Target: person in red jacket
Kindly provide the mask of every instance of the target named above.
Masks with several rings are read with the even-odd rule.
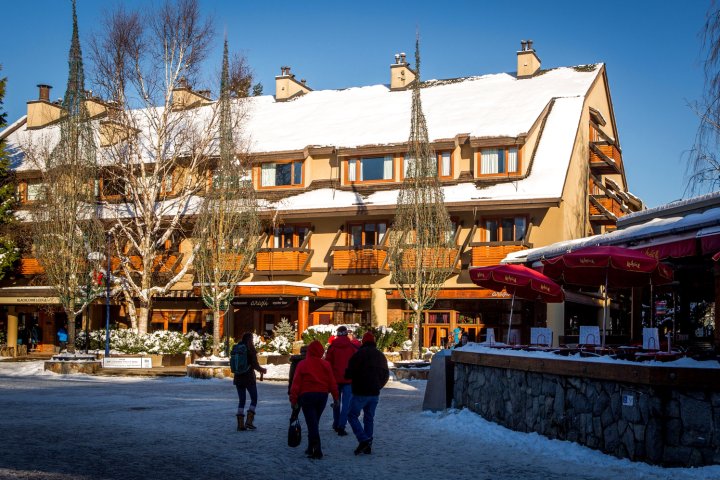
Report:
[[[346,430],[347,418],[350,402],[352,397],[351,380],[346,378],[345,374],[350,358],[357,352],[359,347],[352,342],[349,336],[349,332],[346,326],[342,325],[337,328],[335,339],[328,348],[325,358],[331,365],[340,396],[340,401],[335,403],[333,407],[333,428],[339,436],[347,436]]]
[[[327,403],[328,393],[332,394],[334,402],[338,401],[339,395],[336,381],[330,363],[322,359],[324,349],[321,343],[315,340],[309,344],[307,351],[307,357],[298,364],[295,371],[289,396],[290,402],[294,410],[299,405],[302,409],[308,432],[308,447],[305,452],[310,458],[319,459],[323,457],[319,431],[320,418]]]

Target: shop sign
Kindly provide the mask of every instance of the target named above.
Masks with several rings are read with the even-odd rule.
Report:
[[[31,304],[41,304],[45,305],[52,304],[60,304],[59,297],[0,297],[0,304],[12,305]]]
[[[240,306],[258,309],[268,309],[283,308],[290,305],[293,299],[278,297],[267,297],[263,298],[256,298],[236,299],[231,303],[235,306]]]
[[[103,368],[152,368],[152,359],[149,357],[108,357],[103,359]]]

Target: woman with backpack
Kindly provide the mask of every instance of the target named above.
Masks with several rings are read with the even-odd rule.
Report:
[[[253,344],[253,334],[249,332],[243,334],[241,341],[233,347],[230,359],[231,369],[234,374],[234,378],[233,383],[236,387],[239,399],[237,414],[237,431],[251,430],[255,430],[254,419],[258,399],[255,370],[261,373],[261,379],[263,374],[267,373],[267,370],[259,365],[256,351]],[[247,414],[247,420],[245,416],[246,393],[250,394],[250,404]]]

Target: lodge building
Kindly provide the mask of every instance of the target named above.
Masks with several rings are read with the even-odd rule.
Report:
[[[508,253],[613,230],[619,217],[643,208],[642,202],[629,192],[605,64],[544,69],[531,43],[524,42],[517,54],[517,72],[422,82],[422,102],[446,205],[453,223],[455,246],[451,260],[454,270],[425,319],[422,338],[425,345],[441,345],[457,325],[479,340],[489,326],[500,336],[508,328],[510,296],[476,287],[468,275],[469,267],[496,264]],[[228,322],[232,336],[247,331],[266,332],[283,319],[296,323],[299,331],[316,324],[339,323],[386,325],[409,317],[410,310],[391,281],[387,253],[388,232],[392,227],[397,195],[406,172],[412,86],[416,75],[402,54],[390,66],[390,84],[334,90],[314,90],[284,66],[276,80],[276,94],[248,98],[247,130],[253,159],[252,180],[267,221],[263,243],[247,276],[237,286]],[[9,342],[35,320],[42,326],[44,347],[51,350],[56,328],[65,320],[50,289],[32,280],[42,270],[30,253],[25,251],[17,271],[3,281],[0,297]],[[12,151],[21,208],[37,199],[40,174],[24,163],[20,136],[41,133],[59,118],[59,106],[49,101],[49,86],[40,86],[40,99],[28,102],[28,113],[1,133]],[[150,329],[192,330],[205,326],[213,317],[199,297],[193,270],[166,296],[155,300]],[[516,300],[512,323],[524,340],[532,326],[550,326],[562,333],[569,321],[561,307]],[[174,100],[188,108],[208,108],[209,96],[185,86],[176,90]],[[99,179],[98,201],[119,202],[123,188]],[[91,328],[104,326],[104,301],[91,307]],[[101,147],[116,140],[111,122],[100,122]],[[173,244],[175,267],[191,246],[189,238]],[[91,114],[100,119],[109,114],[101,100],[87,102]],[[124,310],[113,302],[112,322],[127,322]],[[172,176],[164,188],[172,194]]]

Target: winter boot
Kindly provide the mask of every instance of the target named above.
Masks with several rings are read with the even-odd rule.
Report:
[[[360,442],[354,451],[354,455],[359,455],[363,453],[371,453],[371,447],[372,441],[370,440],[365,440]]]
[[[245,427],[249,430],[255,430],[256,428],[254,425],[255,412],[251,410],[247,412],[247,420],[245,423]]]
[[[237,431],[242,431],[246,430],[245,417],[243,414],[238,414],[237,416],[236,414],[237,422]]]
[[[310,457],[312,459],[321,459],[323,456],[320,441],[313,446]]]

